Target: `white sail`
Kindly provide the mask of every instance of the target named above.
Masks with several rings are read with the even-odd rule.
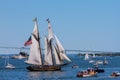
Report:
[[[44,55],[45,58],[44,59],[45,63],[43,64],[48,65],[53,65],[52,56],[50,47],[48,41],[47,37],[45,37],[45,54],[44,52],[45,56]]]
[[[54,47],[56,46],[53,46],[54,54],[56,64],[59,65],[63,64],[63,63],[60,59],[60,57],[56,48]]]
[[[94,52],[93,54],[93,58],[95,58],[96,57]]]
[[[85,60],[88,60],[89,58],[89,56],[86,52],[85,56]]]
[[[49,19],[48,21],[48,39],[49,41],[55,38],[53,37],[55,36],[56,42],[57,42],[57,46],[58,46],[61,59],[62,60],[68,60],[70,62],[72,61],[66,56],[65,51],[62,45],[58,39],[54,34],[53,36],[53,34],[51,25]]]
[[[58,48],[61,60],[66,60],[70,62],[72,61],[69,59],[65,53],[65,51],[62,45],[56,36],[54,35],[56,42],[57,48]]]
[[[41,50],[40,52],[41,48],[40,50],[39,36],[39,32],[38,29],[37,20],[35,20],[35,23],[32,35],[31,34],[32,43],[30,47],[30,52],[29,57],[27,63],[37,65],[42,65],[41,54]]]

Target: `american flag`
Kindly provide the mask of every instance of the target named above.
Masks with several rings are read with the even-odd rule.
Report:
[[[28,40],[25,42],[24,46],[28,46],[28,45],[32,44],[31,35]]]

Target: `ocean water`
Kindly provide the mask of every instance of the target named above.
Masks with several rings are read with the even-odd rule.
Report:
[[[88,68],[93,67],[93,64],[91,64],[87,61],[83,59],[85,58],[82,56],[80,56],[76,54],[70,54],[68,55],[72,61],[73,62],[67,65],[63,66],[61,71],[53,71],[33,72],[27,70],[26,68],[28,65],[24,63],[25,59],[13,59],[9,58],[9,63],[13,64],[16,68],[14,69],[7,69],[3,68],[5,67],[5,62],[6,58],[5,57],[1,57],[0,60],[0,80],[120,80],[120,77],[114,77],[116,78],[110,77],[110,75],[111,73],[115,71],[120,71],[120,57],[118,56],[112,57],[106,56],[107,61],[108,59],[108,64],[106,65],[100,65],[98,66],[106,71],[103,73],[98,73],[96,77],[80,78],[76,77],[77,72],[82,70],[86,70]],[[98,60],[102,60],[106,57],[96,57],[93,59]],[[78,68],[72,68],[73,65],[77,65],[80,67]]]

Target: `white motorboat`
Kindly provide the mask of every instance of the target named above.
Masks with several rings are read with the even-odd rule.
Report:
[[[94,60],[90,60],[89,63],[94,63],[95,61]]]
[[[15,55],[11,57],[14,59],[22,59],[27,57],[25,56],[19,55]]]

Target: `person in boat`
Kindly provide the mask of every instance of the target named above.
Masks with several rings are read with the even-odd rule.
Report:
[[[83,71],[80,71],[78,72],[76,77],[83,77]]]
[[[85,75],[93,75],[97,73],[92,69],[90,69],[85,71],[80,71],[77,73],[77,77],[83,77]]]
[[[78,72],[76,77],[83,77],[83,75],[88,75],[88,71],[80,71]]]
[[[91,75],[96,74],[96,71],[94,69],[90,68],[87,70],[89,75],[90,73]]]
[[[114,71],[111,75],[112,77],[116,77],[117,75]]]
[[[83,75],[87,75],[88,73],[88,71],[84,71],[83,74]]]
[[[96,75],[96,72],[94,70],[91,69],[91,70],[86,70],[86,71],[79,71],[76,76],[76,77],[83,77],[86,76],[87,77],[87,76],[93,76],[93,75]],[[87,75],[87,76],[86,76]]]

